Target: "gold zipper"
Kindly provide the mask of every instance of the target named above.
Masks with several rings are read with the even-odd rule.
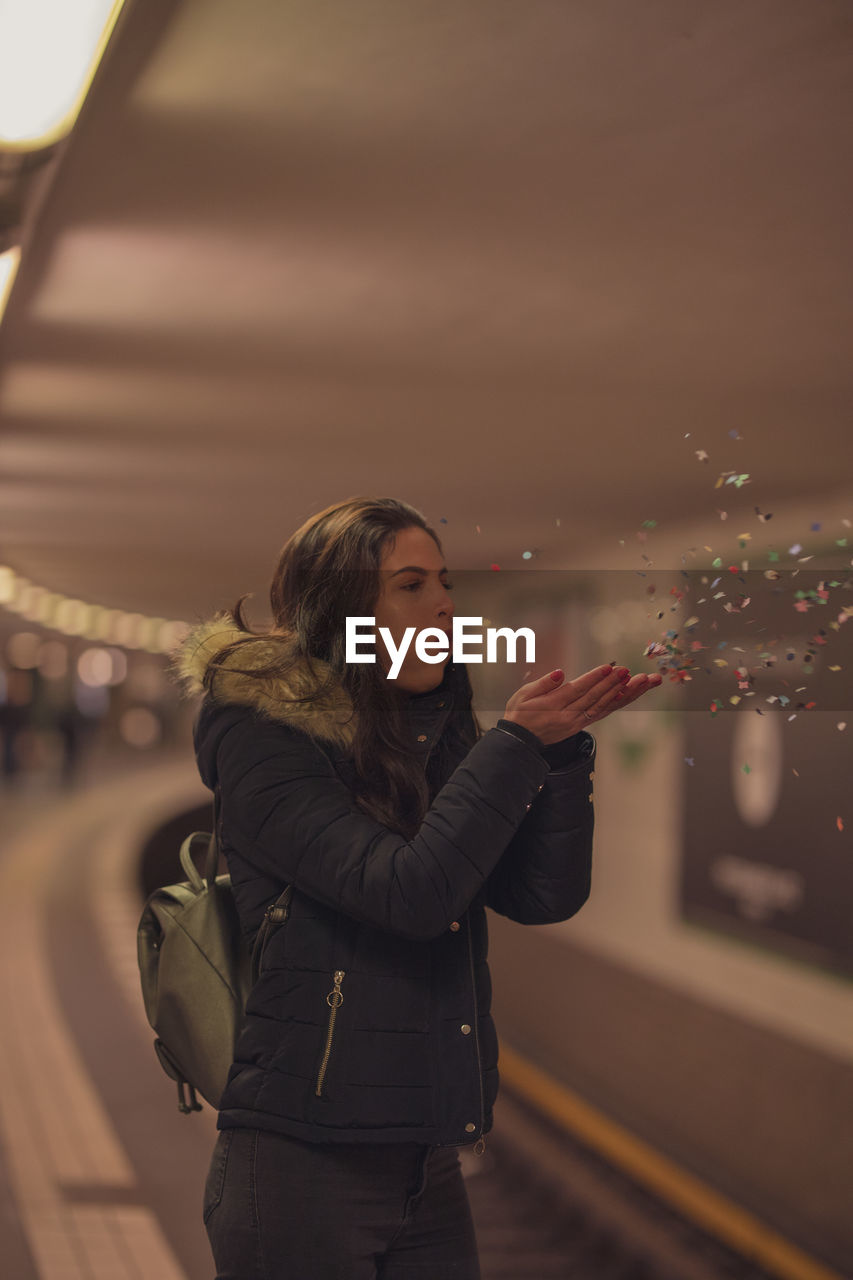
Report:
[[[345,971],[337,970],[334,974],[334,989],[327,994],[326,1000],[330,1007],[330,1011],[325,1049],[315,1089],[315,1096],[321,1096],[322,1087],[330,1053],[335,1022],[337,1011],[343,1001],[343,996],[340,989],[340,985],[345,975]]]

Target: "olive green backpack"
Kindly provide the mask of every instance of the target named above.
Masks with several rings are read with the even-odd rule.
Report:
[[[203,1109],[195,1094],[199,1093],[215,1109],[226,1084],[249,993],[259,973],[263,949],[272,928],[287,919],[292,889],[290,885],[266,910],[252,950],[241,931],[229,875],[217,875],[220,848],[217,841],[219,798],[218,787],[214,799],[214,833],[192,832],[181,844],[180,861],[188,880],[155,889],[146,900],[137,931],[137,951],[145,1013],[156,1035],[153,1047],[166,1074],[178,1083],[178,1109],[184,1114]],[[193,846],[202,840],[208,842],[203,878],[193,860]]]

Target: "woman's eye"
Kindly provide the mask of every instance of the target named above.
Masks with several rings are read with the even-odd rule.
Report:
[[[417,590],[422,584],[422,580],[417,581],[406,585],[403,589],[410,591]],[[454,584],[451,582],[446,582],[442,584],[448,592],[449,591],[454,589]]]

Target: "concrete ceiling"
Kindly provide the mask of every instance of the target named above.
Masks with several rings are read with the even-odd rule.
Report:
[[[260,612],[279,548],[314,510],[354,494],[396,494],[439,524],[452,567],[522,566],[521,551],[535,545],[540,567],[558,567],[613,550],[613,566],[635,564],[618,547],[647,518],[720,536],[718,473],[750,472],[753,485],[726,497],[738,514],[808,499],[853,510],[853,250],[853,8],[844,0],[274,0],[150,0],[127,11],[32,231],[3,328],[0,361],[0,559],[41,585],[108,606],[185,619],[252,589]]]

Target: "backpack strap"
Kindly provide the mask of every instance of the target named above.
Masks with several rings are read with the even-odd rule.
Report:
[[[220,791],[218,781],[214,791],[214,822],[205,862],[205,878],[209,887],[214,886],[219,862],[220,840],[219,828],[220,822]]]
[[[256,935],[251,957],[252,985],[258,980],[263,950],[270,933],[274,926],[284,922],[288,918],[293,889],[293,885],[288,885],[274,902],[267,907],[259,929]],[[208,885],[214,884],[219,860],[219,850],[221,846],[220,825],[220,789],[217,781],[214,792],[214,824],[207,856],[205,873]]]

